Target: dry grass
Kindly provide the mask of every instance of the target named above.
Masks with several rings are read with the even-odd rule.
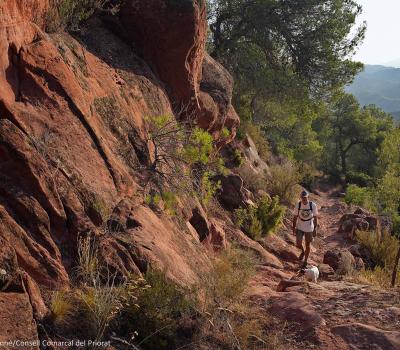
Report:
[[[361,283],[372,285],[378,287],[382,289],[387,289],[391,287],[391,283],[392,271],[382,268],[379,266],[372,270],[370,269],[363,269],[355,276],[355,280]],[[396,281],[399,281],[400,273],[398,273]]]
[[[396,257],[400,243],[396,237],[385,231],[379,233],[379,232],[357,231],[357,239],[361,246],[369,252],[371,258],[376,265],[374,269],[365,269],[359,272],[359,274],[355,278],[362,283],[370,284],[382,288],[389,288],[391,285],[391,279]],[[398,272],[396,280],[398,285],[400,277],[400,272]]]
[[[53,322],[56,327],[62,327],[67,325],[70,323],[74,313],[74,303],[66,292],[56,291],[52,296],[50,305],[50,309],[52,317]]]
[[[357,231],[357,239],[361,246],[365,248],[369,252],[372,259],[374,263],[382,267],[393,268],[397,252],[399,248],[399,241],[396,237],[385,231],[381,232]]]

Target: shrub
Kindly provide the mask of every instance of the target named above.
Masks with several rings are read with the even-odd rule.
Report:
[[[256,192],[260,190],[267,191],[268,187],[266,179],[265,174],[260,174],[254,171],[249,165],[245,163],[239,168],[238,172],[241,178],[243,179],[245,186],[253,192]]]
[[[395,260],[399,245],[400,244],[397,238],[393,236],[388,232],[384,231],[379,235],[377,232],[359,231],[357,233],[357,239],[361,246],[366,249],[369,253],[374,263],[375,264],[383,268],[386,267],[390,269],[394,266]]]
[[[244,157],[242,153],[239,149],[236,148],[233,153],[233,165],[236,167],[240,167],[244,162]]]
[[[299,183],[301,179],[301,175],[296,165],[290,161],[286,161],[282,164],[274,165],[270,167],[270,175],[267,180],[268,192],[273,196],[277,195],[282,200],[286,203],[291,204],[295,203],[299,195],[300,191]]]
[[[372,198],[372,193],[371,189],[364,187],[358,187],[360,186],[353,184],[349,184],[346,190],[346,195],[344,199],[346,203],[346,204],[351,205],[351,204],[360,206],[366,208],[370,210],[374,209],[374,206]]]
[[[380,234],[373,232],[358,231],[357,234],[357,239],[361,246],[368,251],[373,262],[376,266],[372,269],[367,269],[360,272],[358,278],[364,282],[382,287],[389,287],[391,283],[391,278],[396,258],[400,243],[399,240],[388,232],[384,231]],[[399,277],[399,271],[396,276]]]
[[[356,172],[350,171],[346,173],[346,183],[350,183],[363,187],[373,186],[373,178],[367,174],[360,172]]]
[[[218,348],[225,348],[245,349],[250,342],[250,336],[255,335],[262,336],[262,325],[253,318],[254,315],[250,312],[250,307],[242,297],[248,282],[255,272],[255,262],[253,256],[242,250],[235,247],[216,256],[211,270],[202,277],[202,283],[204,295],[201,298],[202,331],[200,335],[202,341],[206,340],[214,340]]]
[[[106,2],[105,0],[51,0],[46,20],[46,32],[54,32],[67,29],[70,30],[78,30],[81,23],[89,18],[94,13],[97,8],[101,8]]]
[[[223,252],[215,258],[212,269],[202,277],[205,295],[204,298],[203,310],[212,313],[217,308],[221,307],[228,308],[239,300],[247,285],[247,283],[256,270],[254,270],[255,262],[254,257],[249,253],[238,248],[233,248]]]
[[[145,274],[145,279],[150,287],[142,290],[134,300],[128,302],[127,306],[123,311],[119,320],[119,332],[122,334],[130,334],[137,331],[136,343],[143,349],[169,349],[176,348],[186,342],[190,342],[190,338],[194,334],[184,332],[184,321],[194,313],[194,302],[186,296],[188,293],[181,289],[174,283],[166,279],[164,273],[157,271],[150,270]]]
[[[257,203],[257,207],[251,206],[247,208],[240,208],[235,210],[235,224],[239,227],[251,238],[256,240],[265,235],[269,234],[275,230],[281,225],[285,209],[283,206],[279,205],[279,197],[276,196],[271,199],[269,196],[263,196]]]
[[[246,235],[255,240],[260,239],[262,232],[262,224],[258,217],[257,208],[253,206],[249,206],[248,208],[242,208],[236,209],[234,213],[236,226],[242,229],[246,234]]]
[[[270,234],[270,233],[275,231],[282,223],[282,221],[285,211],[285,207],[279,204],[279,198],[280,197],[276,196],[271,199],[269,196],[265,196],[258,201],[257,215],[262,225],[262,230],[264,235]]]
[[[97,247],[96,243],[92,237],[87,237],[85,238],[80,238],[78,245],[78,263],[76,269],[76,273],[78,278],[83,284],[87,285],[91,285],[95,280],[99,278],[100,270],[99,262],[97,254]]]
[[[209,171],[205,171],[201,179],[200,188],[200,193],[201,191],[200,197],[202,204],[206,206],[207,207],[212,199],[220,188],[221,188],[221,181],[214,181],[213,178],[213,173]]]

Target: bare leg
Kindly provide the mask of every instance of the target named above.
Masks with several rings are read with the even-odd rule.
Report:
[[[305,263],[306,265],[309,257],[310,251],[310,244],[312,243],[306,240],[305,258]]]
[[[303,260],[301,259],[303,258],[305,253],[304,250],[302,240],[303,242],[303,238],[302,236],[298,234],[296,237],[296,244],[297,248],[301,250],[301,253],[299,257],[299,260]]]

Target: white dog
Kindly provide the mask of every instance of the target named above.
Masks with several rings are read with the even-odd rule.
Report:
[[[307,267],[301,270],[301,273],[305,275],[305,279],[312,282],[317,283],[317,281],[319,277],[319,271],[317,267],[312,265],[311,266],[307,266]]]

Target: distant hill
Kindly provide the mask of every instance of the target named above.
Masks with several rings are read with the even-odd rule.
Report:
[[[389,67],[400,68],[400,58],[387,62],[384,64],[382,65]]]
[[[359,73],[352,84],[346,88],[346,91],[355,95],[361,105],[375,104],[387,112],[392,114],[397,120],[400,120],[400,69],[377,65],[365,65],[365,68],[363,72]]]

